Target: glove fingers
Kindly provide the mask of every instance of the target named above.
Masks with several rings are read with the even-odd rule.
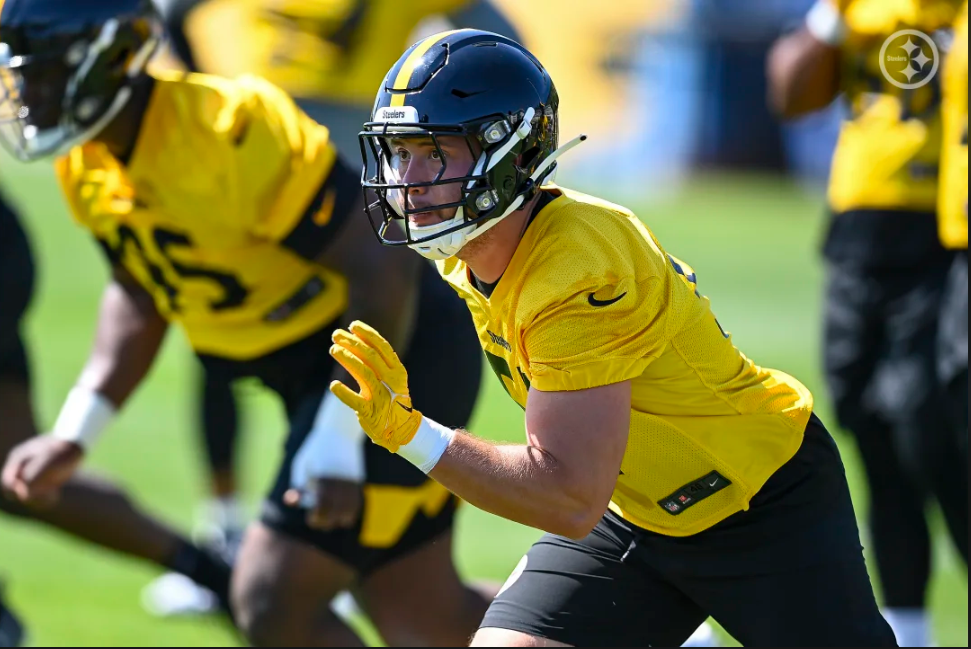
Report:
[[[353,321],[350,326],[350,331],[369,346],[378,352],[382,359],[389,369],[401,367],[402,363],[390,343],[373,328],[369,325],[360,321]]]
[[[330,352],[333,358],[345,368],[359,384],[361,395],[366,399],[373,396],[373,391],[383,387],[381,380],[366,360],[350,349],[339,345],[331,346]]]
[[[364,340],[353,334],[343,330],[339,330],[334,333],[333,338],[335,344],[349,351],[366,363],[376,374],[380,375],[383,380],[392,373],[392,367],[387,364],[381,354]]]
[[[364,413],[366,413],[369,406],[369,401],[339,381],[333,381],[330,386],[331,392],[343,403],[358,413],[359,418]]]

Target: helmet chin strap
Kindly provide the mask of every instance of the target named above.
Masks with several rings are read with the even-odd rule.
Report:
[[[470,225],[424,243],[410,244],[411,248],[427,259],[439,261],[455,256],[470,241],[490,230],[507,217],[521,208],[525,201],[525,195],[520,193],[502,215],[479,224]],[[563,155],[586,140],[587,135],[580,135],[555,151],[537,168],[530,178],[533,184],[545,179],[547,170]],[[437,233],[464,224],[464,207],[459,207],[453,218],[434,225],[422,226],[410,226],[410,230],[421,238],[433,237]],[[481,158],[475,174],[484,162]],[[494,159],[498,162],[501,158],[495,155]],[[510,146],[506,153],[513,148]]]

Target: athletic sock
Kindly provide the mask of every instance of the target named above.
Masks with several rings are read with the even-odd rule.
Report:
[[[929,621],[927,613],[924,609],[914,608],[888,608],[883,611],[883,615],[892,629],[901,647],[930,647],[930,636]]]

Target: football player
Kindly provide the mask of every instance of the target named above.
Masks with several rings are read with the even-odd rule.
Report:
[[[364,608],[389,644],[459,644],[469,637],[486,609],[486,600],[460,583],[451,559],[451,531],[457,500],[414,467],[367,442],[354,413],[327,392],[329,381],[346,374],[327,354],[333,329],[357,316],[377,320],[403,348],[416,383],[416,402],[456,425],[469,419],[480,381],[481,358],[471,321],[460,301],[439,283],[431,266],[376,244],[365,218],[349,218],[362,208],[359,176],[338,159],[327,129],[301,113],[285,93],[263,80],[145,72],[145,64],[160,39],[161,23],[149,0],[7,0],[0,15],[0,38],[11,50],[2,74],[8,113],[19,116],[2,131],[4,143],[27,161],[60,152],[55,171],[75,220],[97,239],[112,264],[112,279],[104,292],[94,349],[52,432],[15,451],[3,474],[6,485],[27,502],[55,495],[149,370],[170,322],[179,324],[209,372],[226,380],[255,376],[283,399],[290,425],[284,459],[259,521],[247,533],[234,574],[232,596],[235,618],[252,643],[279,645],[358,645],[360,640],[328,610],[335,593],[354,587]]]
[[[518,39],[514,27],[490,0],[412,0],[403,3],[386,0],[159,0],[172,48],[188,70],[230,76],[246,72],[265,78],[295,97],[299,106],[315,120],[330,127],[331,139],[345,158],[356,164],[360,156],[357,134],[370,115],[374,89],[390,65],[409,44],[408,36],[426,18],[440,14],[458,26],[479,27]],[[239,431],[238,414],[231,388],[206,372],[199,388],[203,445],[211,476],[211,498],[202,506],[201,531],[218,546],[232,546],[241,522],[233,460]],[[168,596],[165,584],[180,583],[164,579],[147,593],[159,602],[180,600],[181,587]]]
[[[944,137],[939,212],[942,244],[958,253],[949,279],[941,319],[941,345],[939,367],[942,379],[951,397],[952,411],[966,453],[968,419],[968,186],[968,4],[966,1],[955,26],[955,39],[944,69]]]
[[[884,593],[885,614],[904,646],[927,646],[926,592],[931,572],[931,545],[926,513],[928,491],[940,503],[957,550],[967,559],[968,511],[967,464],[952,423],[937,368],[938,333],[944,289],[955,254],[942,247],[937,228],[938,178],[942,139],[941,75],[936,73],[961,2],[957,0],[911,0],[895,3],[876,3],[863,0],[820,0],[808,14],[805,26],[780,40],[769,59],[773,99],[780,114],[792,118],[828,105],[842,92],[850,108],[835,153],[828,195],[831,222],[824,248],[828,276],[824,350],[827,380],[840,424],[853,435],[861,452],[869,484],[871,536]]]
[[[410,394],[410,375],[378,328],[359,322],[335,332],[331,354],[355,377],[357,391],[338,381],[330,389],[356,413],[372,440],[403,457],[459,496],[484,510],[548,532],[526,555],[490,608],[473,643],[477,646],[677,646],[710,615],[746,646],[893,645],[893,634],[877,609],[863,557],[850,495],[837,447],[813,410],[813,396],[796,378],[757,366],[740,352],[714,315],[691,267],[666,252],[643,223],[623,207],[548,183],[559,156],[583,139],[558,143],[558,96],[545,67],[521,46],[496,34],[459,29],[414,44],[390,71],[377,96],[373,117],[361,136],[373,173],[363,184],[379,198],[368,210],[382,243],[410,247],[436,262],[441,275],[466,302],[476,324],[481,346],[509,396],[525,410],[525,445],[495,445],[424,416]]]

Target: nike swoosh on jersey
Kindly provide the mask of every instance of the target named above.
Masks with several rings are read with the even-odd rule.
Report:
[[[612,299],[608,300],[599,300],[595,298],[595,294],[591,293],[588,297],[588,301],[591,306],[596,307],[604,307],[609,306],[619,301],[627,295],[627,292],[625,292],[620,295]]]
[[[414,411],[413,407],[409,407],[400,402],[396,402],[399,406],[403,408],[406,412],[411,413]]]

